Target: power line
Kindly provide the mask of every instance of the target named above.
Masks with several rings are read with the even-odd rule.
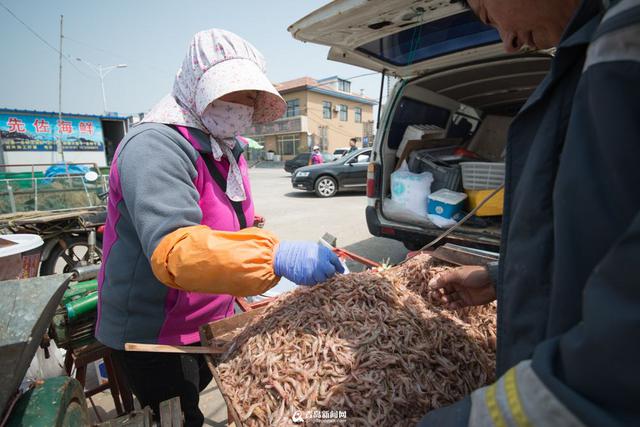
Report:
[[[52,45],[45,39],[41,36],[26,23],[21,19],[12,11],[5,5],[0,1],[0,6],[3,8],[29,31],[41,41],[48,47],[63,57],[75,70],[85,77],[90,78],[78,68],[67,55],[65,55],[58,49]]]
[[[42,37],[34,30],[27,24],[23,21],[13,12],[6,6],[1,2],[0,1],[0,6],[1,6],[11,15],[19,22],[24,26],[34,35],[44,43],[50,48],[58,53],[59,53],[59,50],[53,46]]]
[[[84,46],[98,52],[104,53],[109,55],[115,58],[118,58],[123,60],[130,64],[134,64],[137,63],[153,71],[163,73],[171,73],[175,72],[166,70],[154,65],[143,62],[137,61],[138,60],[133,61],[125,56],[110,51],[90,44],[67,36],[65,36],[65,39],[77,44]]]
[[[127,60],[128,59],[119,54],[97,47],[85,42],[78,40],[75,39],[68,36],[65,36],[65,40],[66,39],[70,41],[84,46],[100,52],[105,53],[112,56],[116,58],[121,58],[119,59]]]
[[[351,80],[357,78],[369,76],[377,74],[380,74],[380,72],[376,71],[372,72],[370,72],[358,75],[345,79],[346,80]]]

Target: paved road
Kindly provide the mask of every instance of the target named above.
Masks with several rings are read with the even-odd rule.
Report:
[[[403,245],[393,240],[373,237],[368,231],[365,218],[366,196],[361,192],[338,193],[335,197],[326,199],[315,196],[315,194],[293,189],[290,180],[291,176],[283,170],[254,168],[250,170],[253,196],[256,208],[256,213],[266,218],[266,229],[273,231],[282,239],[293,240],[318,240],[326,231],[336,237],[338,246],[346,248],[376,261],[384,261],[388,259],[394,263],[403,259],[407,252]]]

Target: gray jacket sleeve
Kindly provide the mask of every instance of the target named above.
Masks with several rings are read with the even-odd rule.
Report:
[[[132,220],[144,253],[150,259],[155,249],[164,236],[180,228],[197,225],[201,223],[202,215],[198,202],[199,195],[193,182],[197,174],[193,161],[181,143],[154,129],[146,129],[130,138],[121,150],[117,159],[117,165],[125,207]]]

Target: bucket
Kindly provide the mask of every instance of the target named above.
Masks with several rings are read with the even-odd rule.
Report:
[[[10,235],[0,235],[0,280],[11,280],[37,277],[41,252],[39,248],[43,245],[43,241],[40,236],[32,234],[10,234]]]

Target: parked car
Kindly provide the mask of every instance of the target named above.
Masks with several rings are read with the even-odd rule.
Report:
[[[498,32],[480,21],[457,2],[435,2],[428,0],[401,0],[392,2],[336,0],[292,24],[288,29],[296,39],[330,46],[328,58],[382,73],[382,80],[388,74],[398,78],[382,109],[379,126],[368,171],[366,220],[371,234],[401,241],[410,249],[420,248],[441,234],[442,230],[426,221],[409,220],[390,210],[390,177],[399,165],[404,152],[400,145],[408,127],[414,125],[438,130],[439,138],[459,140],[459,146],[493,161],[501,160],[507,138],[507,130],[512,119],[549,71],[552,52],[527,52],[511,55],[504,53]],[[496,251],[500,241],[500,219],[478,227],[465,224],[448,236],[449,241]]]
[[[361,149],[345,156],[331,163],[307,166],[297,169],[292,176],[292,182],[293,188],[309,191],[314,191],[317,196],[325,198],[334,196],[338,191],[345,190],[365,190],[367,178],[367,168],[372,151],[369,147],[368,149]]]
[[[338,148],[334,150],[333,154],[336,159],[342,157],[348,153],[349,151],[349,147],[341,147],[343,148]]]
[[[284,168],[285,172],[293,173],[297,169],[301,167],[309,165],[311,153],[301,153],[292,159],[285,161]],[[331,162],[336,159],[332,154],[324,152],[323,151],[322,156],[325,163]]]

